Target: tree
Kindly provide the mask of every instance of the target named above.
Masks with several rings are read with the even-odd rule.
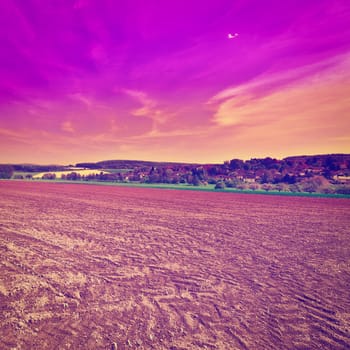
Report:
[[[219,174],[220,172],[220,168],[217,166],[212,166],[208,168],[207,171],[207,172],[209,176],[215,176]]]
[[[226,187],[231,188],[235,187],[235,183],[231,180],[233,179],[227,179],[229,180],[225,180],[225,185]]]
[[[305,180],[301,182],[302,191],[311,193],[316,192],[321,192],[330,187],[330,185],[328,181],[322,176],[313,176],[315,177],[305,179]]]
[[[66,175],[66,177],[67,180],[79,180],[81,179],[81,175],[79,173],[75,172],[72,172]]]
[[[317,192],[318,186],[315,182],[311,181],[307,181],[302,184],[302,191],[305,192],[311,193],[316,192]]]
[[[273,186],[271,184],[267,183],[266,183],[262,185],[262,189],[266,191],[268,191],[272,190]]]
[[[52,173],[45,173],[42,177],[42,179],[47,180],[55,180],[56,178],[56,174]]]
[[[248,189],[248,185],[245,183],[242,182],[240,183],[236,186],[237,189],[242,190],[246,190]]]
[[[159,174],[155,172],[151,172],[148,178],[149,183],[156,183],[160,182],[160,176]]]
[[[200,181],[198,176],[196,175],[194,175],[192,179],[192,185],[197,186],[201,185],[200,184]]]
[[[235,170],[242,169],[244,165],[244,161],[239,159],[232,159],[230,162],[230,168],[231,170]]]
[[[339,164],[336,157],[332,156],[329,156],[325,158],[325,164],[324,164],[327,169],[333,171],[339,170],[340,168]]]
[[[249,189],[254,191],[259,189],[259,185],[255,183],[253,183],[249,185]]]
[[[12,166],[10,165],[0,165],[0,179],[10,179],[12,177],[14,170]]]
[[[284,182],[290,184],[294,184],[296,183],[296,179],[295,175],[286,174],[281,180],[281,182]]]
[[[270,183],[272,183],[274,179],[273,174],[271,171],[272,170],[265,170],[261,177],[261,183],[265,184]]]
[[[341,194],[350,195],[350,187],[346,186],[340,186],[342,187],[338,187],[335,192],[338,194]]]
[[[289,187],[291,192],[301,192],[301,189],[299,184],[297,183],[292,183],[294,184],[290,184]]]
[[[173,176],[171,180],[171,183],[174,184],[179,184],[180,182],[180,178],[177,174]]]
[[[284,192],[288,191],[288,185],[287,185],[283,183],[278,183],[275,187],[279,192],[283,191]]]
[[[265,169],[270,169],[268,170],[274,169],[278,169],[279,167],[279,162],[275,159],[269,158],[271,157],[267,157],[265,158],[260,160],[261,163]]]
[[[215,189],[224,189],[225,187],[225,183],[222,181],[218,181],[215,186]]]

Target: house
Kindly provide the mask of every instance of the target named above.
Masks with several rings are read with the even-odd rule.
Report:
[[[340,175],[337,175],[333,176],[333,179],[338,182],[344,184],[350,183],[350,176]]]

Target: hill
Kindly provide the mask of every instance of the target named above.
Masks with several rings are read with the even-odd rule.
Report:
[[[82,167],[92,169],[130,169],[150,167],[171,167],[192,166],[197,166],[200,164],[190,163],[167,162],[143,161],[139,160],[106,160],[93,163],[77,163],[75,167]]]

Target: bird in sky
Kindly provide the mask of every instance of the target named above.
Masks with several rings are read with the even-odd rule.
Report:
[[[228,39],[232,39],[237,37],[239,34],[238,33],[234,33],[234,34],[229,33],[228,35]]]

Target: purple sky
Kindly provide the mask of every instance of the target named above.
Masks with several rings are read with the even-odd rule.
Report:
[[[299,154],[350,153],[350,4],[349,0],[225,1],[104,1],[81,0],[73,1],[5,0],[0,2],[0,162],[69,163],[110,159],[131,159],[212,162],[221,162],[227,159],[273,156],[278,158]]]

